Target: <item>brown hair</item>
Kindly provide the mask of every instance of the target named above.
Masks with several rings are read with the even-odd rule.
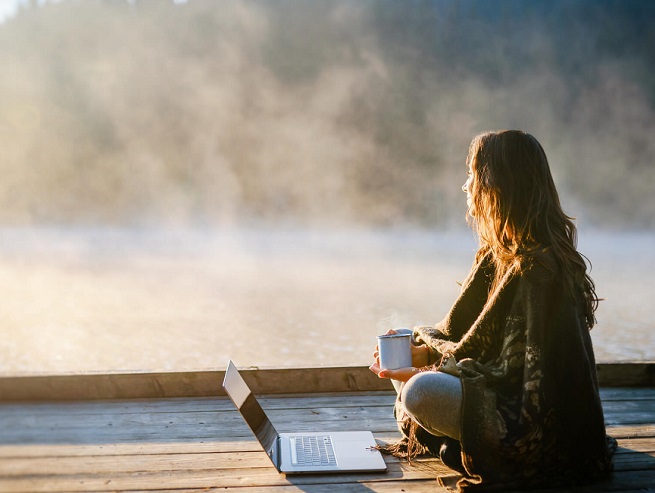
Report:
[[[480,244],[479,257],[491,253],[496,267],[495,285],[511,268],[520,272],[534,259],[547,251],[551,252],[560,267],[566,285],[573,298],[583,298],[587,325],[590,329],[595,323],[594,315],[598,302],[593,281],[588,274],[585,259],[576,249],[577,231],[572,219],[563,212],[545,153],[538,141],[531,135],[516,129],[480,134],[471,141],[467,162],[473,175],[473,180],[469,188],[472,200],[467,219],[478,233]]]

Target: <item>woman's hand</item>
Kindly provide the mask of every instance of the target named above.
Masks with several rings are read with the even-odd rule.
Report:
[[[376,362],[372,364],[369,368],[372,372],[376,373],[380,378],[388,378],[404,382],[408,381],[412,376],[419,372],[419,368],[411,367],[403,368],[391,370],[387,369],[380,369],[379,364],[379,358],[376,357]]]
[[[418,368],[426,366],[429,364],[429,357],[430,351],[427,345],[423,344],[418,346],[411,343],[412,365]]]
[[[423,367],[429,365],[430,350],[427,345],[423,344],[419,345],[414,345],[412,342],[410,345],[411,350],[412,362],[412,366],[418,368]],[[395,329],[390,329],[383,335],[393,335],[398,333]],[[376,346],[375,349],[374,357],[377,358],[378,346]]]
[[[416,346],[412,344],[411,346],[412,356],[412,367],[402,368],[392,370],[380,368],[379,353],[379,349],[377,345],[373,354],[375,361],[369,368],[369,369],[381,378],[389,378],[404,382],[410,379],[415,374],[419,372],[418,368],[428,364],[428,357],[429,351],[426,345]],[[397,334],[397,331],[390,329],[384,335],[390,335]]]

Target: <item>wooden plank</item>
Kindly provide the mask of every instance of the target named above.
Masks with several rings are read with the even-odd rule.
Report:
[[[72,420],[62,416],[44,420],[23,420],[15,418],[5,424],[0,431],[0,443],[9,444],[32,443],[114,443],[118,441],[199,441],[220,437],[224,439],[252,438],[252,434],[239,414],[234,411],[219,413],[185,413],[150,415],[92,415]],[[270,410],[269,415],[277,429],[282,432],[293,431],[310,431],[314,429],[337,430],[359,429],[377,432],[396,431],[396,424],[390,409],[382,407],[358,408],[326,408],[319,411],[307,410],[291,413],[287,410]]]
[[[5,457],[0,463],[0,477],[47,475],[55,476],[76,474],[83,470],[98,474],[151,471],[184,470],[202,470],[268,468],[274,467],[260,446],[257,450],[246,451],[226,450],[214,452],[185,451],[178,454],[169,450],[159,453],[144,453],[132,455],[91,455],[36,457]],[[439,459],[429,456],[416,459],[418,463],[429,464]],[[401,462],[398,458],[391,456],[384,456],[387,464]]]
[[[602,387],[600,390],[600,395],[603,402],[630,400],[651,400],[655,401],[655,387]]]
[[[50,475],[9,478],[0,478],[0,491],[22,492],[63,491],[79,492],[92,491],[128,491],[139,490],[148,491],[166,489],[188,489],[197,488],[206,489],[248,488],[248,492],[254,491],[250,488],[265,488],[275,492],[277,487],[297,487],[304,491],[315,491],[310,488],[331,487],[332,491],[342,491],[342,484],[356,484],[364,482],[368,484],[393,484],[398,492],[403,485],[412,485],[417,481],[432,481],[432,485],[436,488],[435,478],[440,475],[453,477],[453,472],[437,461],[429,463],[420,463],[412,465],[402,462],[389,464],[389,472],[384,474],[322,475],[292,476],[279,475],[273,468],[254,468],[205,471],[173,470],[154,472],[148,471],[144,472],[95,474],[88,472],[71,475],[54,476]],[[610,480],[603,483],[570,490],[581,493],[589,492],[629,491],[639,488],[643,493],[649,485],[655,484],[655,469],[642,470],[618,471],[613,473]],[[543,491],[562,491],[561,489]]]
[[[640,438],[617,439],[618,445],[617,455],[620,455],[624,453],[635,452],[643,452],[651,454],[651,453],[655,452],[655,437],[644,437]]]
[[[10,434],[19,435],[22,431],[27,432],[33,428],[62,434],[66,432],[67,424],[72,423],[70,416],[76,416],[75,429],[86,427],[99,429],[106,428],[114,434],[119,427],[140,426],[143,431],[150,429],[168,430],[172,436],[173,428],[177,430],[176,437],[206,437],[218,432],[217,425],[224,425],[245,430],[241,418],[234,410],[216,411],[161,412],[151,413],[146,410],[135,409],[131,412],[121,412],[115,415],[110,407],[105,413],[81,414],[73,413],[69,416],[62,412],[50,414],[45,410],[35,413],[28,410],[21,415],[13,410],[8,414],[4,413],[0,405],[0,418],[4,424],[0,432],[0,441],[7,440]],[[361,418],[391,423],[391,403],[382,402],[380,406],[324,407],[309,407],[308,403],[297,419],[315,424],[338,417],[345,420]],[[643,423],[655,423],[655,406],[646,400],[622,403],[617,401],[604,403],[606,423],[612,427]],[[272,420],[284,426],[289,407],[267,408]],[[188,429],[185,436],[184,426]],[[236,436],[245,436],[241,432]]]
[[[79,416],[96,414],[100,415],[113,414],[153,414],[179,412],[211,412],[234,411],[234,405],[227,397],[198,397],[196,398],[166,398],[144,399],[49,402],[0,403],[0,417],[7,418],[32,416],[36,419],[61,415],[66,416]],[[269,396],[258,396],[258,400],[265,409],[292,409],[338,407],[392,407],[396,397],[395,392],[376,391],[378,392],[317,394]]]
[[[213,488],[202,489],[203,493],[215,493],[219,492],[238,493],[369,493],[397,493],[401,492],[414,493],[452,493],[453,490],[449,490],[441,486],[433,479],[425,479],[421,480],[384,482],[361,482],[330,484],[294,485],[257,487],[251,487],[245,488],[241,487]],[[655,493],[655,489],[638,488],[618,485],[608,485],[605,490],[597,487],[560,489],[553,490],[551,489],[537,490],[541,493],[603,493],[607,492],[624,493]],[[197,489],[178,489],[174,490],[164,489],[146,490],[151,493],[199,493]],[[145,489],[128,493],[146,493]],[[525,491],[519,492],[506,491],[502,493],[525,493]]]
[[[256,493],[390,493],[406,492],[411,493],[450,493],[447,489],[440,486],[434,478],[427,478],[423,479],[414,479],[379,482],[358,481],[337,483],[297,484],[254,486],[247,486],[235,485],[215,487],[191,487],[182,489],[169,487],[165,484],[154,486],[150,489],[126,490],[119,490],[128,493],[151,493],[155,491],[162,493],[202,493],[223,492]],[[14,493],[20,493],[56,492],[65,490],[47,489],[19,490],[10,490]],[[85,488],[69,491],[119,491],[116,489],[90,490]],[[647,490],[625,491],[625,493],[643,493]]]
[[[594,484],[572,488],[550,488],[537,490],[541,493],[606,493],[613,492],[620,493],[654,493],[652,486],[655,482],[655,474],[653,471],[627,472],[619,472],[611,473],[610,479]]]
[[[95,474],[130,473],[148,471],[152,472],[178,470],[195,471],[225,469],[244,469],[269,468],[273,465],[262,450],[250,452],[193,453],[142,454],[128,457],[111,455],[95,456],[55,457],[5,458],[0,463],[0,477],[36,476],[41,475],[51,476],[74,475],[82,471],[91,471]]]
[[[607,427],[607,434],[617,439],[622,438],[655,437],[655,424],[631,424],[629,425],[611,425]]]
[[[404,480],[380,482],[369,482],[365,481],[348,483],[346,482],[329,484],[293,485],[288,485],[257,487],[248,487],[234,486],[204,489],[203,493],[231,492],[236,493],[350,493],[398,493],[402,492],[421,493],[450,493],[447,489],[440,486],[435,479],[418,479],[416,480]],[[157,490],[161,493],[199,493],[197,489]],[[131,493],[146,493],[145,490],[130,492]],[[625,493],[638,493],[634,491]]]
[[[170,440],[198,441],[219,436],[226,438],[248,438],[252,435],[240,416],[229,403],[231,410],[215,411],[195,411],[191,403],[185,412],[164,412],[163,406],[155,413],[148,412],[149,406],[137,405],[129,413],[123,404],[114,404],[122,409],[116,414],[112,406],[105,406],[104,415],[97,409],[91,414],[72,412],[72,405],[68,403],[62,405],[71,413],[47,413],[57,407],[51,404],[39,409],[40,413],[26,412],[21,415],[13,405],[9,415],[4,414],[0,405],[0,418],[4,426],[0,430],[0,443],[69,442],[76,441],[80,443],[143,440],[151,441]],[[374,431],[394,431],[396,426],[391,413],[392,400],[386,395],[381,399],[368,399],[376,405],[340,407],[327,407],[326,396],[317,402],[312,399],[297,399],[298,407],[292,414],[288,412],[293,406],[291,399],[285,398],[284,405],[275,403],[275,398],[267,398],[265,407],[275,425],[282,431],[288,431],[297,425],[301,430],[315,427],[353,429],[360,427]],[[655,408],[647,400],[620,403],[616,401],[605,403],[606,419],[612,429],[632,424],[655,423]],[[647,426],[643,430],[653,433],[653,427]],[[80,403],[80,408],[86,408],[86,404]],[[321,404],[315,407],[311,404]]]
[[[82,471],[91,471],[95,474],[132,473],[147,471],[151,472],[177,470],[194,471],[225,469],[251,469],[272,467],[271,463],[262,450],[246,452],[231,451],[208,453],[195,452],[128,455],[105,455],[36,457],[4,458],[0,463],[0,477],[14,477],[47,475],[51,476],[74,475]],[[655,447],[638,447],[651,449],[647,452],[623,448],[615,456],[615,470],[620,471],[655,469]],[[398,462],[398,458],[388,457],[387,463]],[[423,459],[423,464],[437,459]]]
[[[615,401],[603,402],[603,408],[606,425],[616,425],[636,423],[655,423],[655,401],[645,400],[635,400],[633,401]]]
[[[192,441],[145,442],[141,441],[100,444],[45,444],[41,443],[0,445],[0,458],[30,458],[96,456],[128,456],[148,454],[179,454],[245,452],[261,452],[261,446],[252,436],[234,439],[226,438],[208,440],[200,442]],[[399,433],[381,432],[373,432],[375,439],[381,444],[393,442],[399,438]]]
[[[614,471],[634,471],[655,470],[655,454],[637,453],[624,453],[626,454],[617,455],[614,459]]]
[[[221,386],[224,376],[224,370],[187,372],[82,374],[35,376],[12,376],[0,377],[0,402],[24,401],[151,398],[174,397],[225,396]],[[318,367],[314,368],[247,368],[239,370],[255,394],[277,394],[323,392],[341,392],[391,390],[392,386],[389,380],[377,378],[367,367]]]
[[[0,428],[0,443],[105,443],[127,440],[164,441],[199,441],[220,436],[224,439],[231,438],[252,438],[251,433],[234,407],[226,398],[194,399],[184,403],[177,399],[156,401],[113,401],[48,404],[0,405],[0,421],[5,425]],[[301,398],[261,398],[262,402],[275,424],[284,432],[297,422],[301,429],[315,426],[355,428],[360,421],[373,431],[397,430],[392,415],[393,395],[384,392],[379,395],[372,393],[362,395],[357,406],[352,404],[352,396],[345,400],[338,395]],[[178,412],[166,412],[167,401]]]
[[[46,491],[51,492],[68,491],[72,492],[91,491],[120,491],[140,489],[157,489],[160,485],[170,489],[177,488],[214,488],[226,486],[271,486],[325,484],[337,484],[345,482],[433,479],[442,474],[453,474],[451,470],[438,461],[431,461],[411,464],[404,462],[389,462],[387,473],[374,473],[288,476],[279,474],[273,467],[202,470],[174,469],[154,471],[96,473],[92,471],[86,471],[71,475],[35,475],[19,477],[0,477],[0,491],[10,491],[14,493],[30,492],[35,493]]]
[[[202,447],[204,443],[214,443],[219,436],[221,440],[235,444],[254,439],[244,424],[237,429],[226,431],[225,427],[214,426],[196,430],[185,428],[180,430],[170,429],[163,431],[155,428],[143,429],[134,428],[118,429],[104,429],[95,431],[91,428],[77,429],[73,427],[35,435],[32,431],[19,430],[3,432],[0,456],[5,455],[6,447],[10,445],[38,445],[45,446],[63,443],[82,445],[109,445],[119,443],[130,445],[145,443],[190,444]],[[383,422],[365,422],[353,421],[347,424],[331,421],[306,422],[295,426],[280,427],[280,431],[310,431],[321,429],[328,431],[349,430],[359,429],[372,431],[373,433],[390,435],[395,432],[395,423],[389,419]],[[651,425],[635,425],[628,427],[608,427],[608,434],[616,438],[655,437],[655,427]]]
[[[627,412],[623,413],[617,412],[616,413],[606,414],[605,417],[606,426],[618,426],[630,424],[654,423],[652,412],[643,413],[635,412]]]
[[[0,402],[25,401],[151,398],[217,396],[225,395],[220,385],[225,374],[222,370],[182,372],[151,372],[87,374],[0,376]],[[245,368],[241,371],[255,394],[278,394],[324,392],[342,392],[392,390],[390,380],[377,378],[366,366],[346,367],[278,368]],[[600,363],[597,367],[600,386],[655,386],[655,362],[621,362],[617,363]]]
[[[141,432],[134,438],[156,440],[158,431],[162,438],[183,440],[188,439],[198,440],[211,438],[222,432],[221,426],[225,425],[230,429],[222,436],[249,438],[250,433],[231,404],[224,399],[193,399],[185,403],[178,399],[156,401],[156,402],[141,401],[46,404],[6,405],[0,407],[0,420],[5,424],[0,431],[0,443],[20,443],[24,434],[59,436],[71,440],[66,423],[74,423],[71,429],[81,431],[75,436],[79,437],[84,427],[92,428],[98,441],[102,438],[104,429],[107,440],[120,439],[130,427],[138,426]],[[276,423],[284,428],[287,413],[282,411],[294,408],[306,410],[293,419],[318,425],[334,416],[346,416],[345,420],[362,418],[379,424],[384,423],[387,430],[396,429],[391,414],[393,395],[386,393],[380,395],[369,394],[361,397],[362,406],[328,408],[329,396],[317,398],[263,398],[262,401]],[[612,433],[633,433],[628,425],[632,423],[655,422],[655,406],[651,406],[647,400],[622,403],[614,401],[604,404]],[[167,402],[181,411],[177,413],[165,412]],[[652,434],[652,426],[635,430]],[[343,399],[337,396],[332,398],[333,403],[344,404]],[[219,407],[225,411],[213,411],[206,405]],[[207,411],[195,411],[196,407],[201,407]],[[155,403],[158,411],[152,412]],[[347,400],[352,403],[352,395]],[[73,415],[76,419],[70,420]]]
[[[74,445],[70,444],[56,445],[45,445],[41,444],[31,445],[0,445],[0,458],[40,458],[57,457],[64,458],[86,456],[122,456],[126,457],[138,455],[195,454],[237,452],[261,452],[261,447],[253,438],[236,441],[225,439],[202,442],[154,442],[116,443],[97,445]],[[645,452],[652,453],[655,449],[655,435],[642,438],[619,438],[617,456],[627,453],[636,452]],[[398,433],[373,433],[378,443],[386,443],[393,442],[399,437]],[[387,460],[396,460],[390,456]]]
[[[64,415],[106,414],[109,408],[114,414],[127,413],[149,413],[197,411],[205,411],[209,412],[233,410],[233,404],[226,398],[202,397],[198,398],[184,398],[87,401],[22,403],[10,404],[0,404],[0,416],[5,417],[33,415],[34,417]],[[378,406],[392,406],[395,399],[395,392],[363,392],[361,393],[313,394],[309,397],[298,398],[297,396],[275,397],[260,396],[261,405],[267,409],[306,408],[313,407],[320,408],[334,404],[337,398],[341,407]],[[611,410],[616,408],[613,402],[629,402],[647,408],[655,408],[655,388],[616,388],[612,389],[600,389],[605,410]],[[650,401],[643,404],[634,401]]]
[[[336,485],[296,485],[260,487],[242,487],[238,486],[223,488],[212,488],[204,489],[203,493],[229,492],[248,493],[296,493],[300,492],[309,493],[363,493],[376,492],[385,493],[390,492],[397,493],[401,492],[414,493],[452,493],[452,491],[442,487],[434,480],[414,480],[414,481],[343,483]],[[636,488],[625,485],[615,484],[605,484],[604,489],[600,486],[582,487],[563,489],[540,489],[538,493],[603,493],[607,492],[624,493],[655,493],[655,488]],[[169,490],[156,490],[161,493],[199,493],[197,489]],[[506,490],[502,493],[525,493],[525,491],[519,492]],[[133,493],[146,493],[141,490]]]
[[[241,452],[258,452],[262,450],[260,445],[253,438],[233,439],[222,439],[199,442],[188,441],[180,442],[122,442],[102,444],[45,444],[41,443],[29,444],[18,444],[0,445],[0,459],[9,458],[31,458],[97,456],[131,456],[145,454],[174,454],[215,453],[236,451]]]
[[[74,420],[69,416],[59,414],[47,417],[47,422],[41,419],[36,419],[32,416],[22,416],[2,417],[7,427],[25,426],[46,427],[50,429],[56,429],[71,424],[79,428],[83,427],[124,426],[154,426],[158,427],[186,425],[196,427],[211,424],[223,424],[231,427],[233,422],[244,423],[243,418],[235,409],[221,411],[202,411],[146,413],[126,413],[114,414],[109,409],[105,415],[99,414],[76,415]],[[302,421],[312,421],[335,420],[392,418],[392,406],[354,406],[346,407],[330,406],[293,409],[294,415],[290,417],[289,408],[280,409],[272,408],[265,408],[270,419],[275,423],[283,424],[292,419],[298,419]],[[630,412],[641,412],[637,409]]]
[[[39,418],[44,416],[100,414],[105,415],[110,409],[112,414],[129,413],[161,413],[197,411],[229,411],[235,408],[228,398],[202,397],[195,398],[168,398],[90,401],[50,402],[38,402],[6,403],[0,404],[0,417],[7,418],[14,416],[32,416]],[[300,397],[296,394],[288,396],[259,396],[258,399],[265,409],[290,409],[333,406],[338,402],[339,407],[380,406],[392,406],[395,399],[395,392],[374,391],[376,392],[309,394]],[[626,402],[651,400],[650,405],[655,406],[655,388],[624,388],[601,389],[601,398],[606,409],[611,409],[613,401]]]
[[[640,386],[655,387],[655,362],[615,362],[613,363],[603,363],[597,365],[598,380],[601,387]]]
[[[195,432],[195,436],[190,436],[193,432],[172,430],[167,435],[156,429],[142,430],[135,429],[101,430],[94,434],[90,429],[83,430],[67,429],[63,431],[53,432],[51,436],[43,438],[22,432],[6,433],[5,444],[42,444],[69,443],[82,444],[113,443],[156,442],[160,443],[177,442],[199,443],[209,440],[214,440],[219,436],[223,439],[234,442],[242,440],[252,440],[253,436],[245,427],[228,433],[224,428],[214,427]],[[376,433],[389,433],[391,427],[383,424],[368,422],[361,422],[348,426],[332,421],[322,421],[315,424],[305,423],[282,431],[310,432],[318,430],[329,431],[350,430],[354,429]]]

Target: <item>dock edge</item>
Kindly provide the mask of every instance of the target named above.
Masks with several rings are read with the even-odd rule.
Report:
[[[130,399],[225,396],[222,386],[224,370],[200,370],[173,372],[118,372],[48,375],[0,376],[0,402],[95,400],[106,399]],[[365,365],[344,367],[271,368],[248,367],[239,369],[255,394],[280,394],[379,391],[389,391],[394,390],[389,380],[377,378]],[[597,364],[599,384],[603,387],[642,386],[655,386],[655,362],[615,362]]]

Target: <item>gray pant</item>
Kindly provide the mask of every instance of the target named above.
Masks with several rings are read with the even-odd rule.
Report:
[[[409,415],[423,428],[430,433],[437,436],[447,436],[459,440],[460,436],[462,392],[460,379],[451,375],[442,372],[428,371],[417,374],[402,386],[401,393],[401,403]]]
[[[442,372],[428,371],[414,375],[408,382],[402,384],[392,380],[397,392],[401,395],[401,403],[409,415],[422,427],[431,434],[438,436],[446,436],[460,440],[462,392],[460,379],[451,375]],[[410,329],[400,328],[395,330],[400,333],[412,333]]]

